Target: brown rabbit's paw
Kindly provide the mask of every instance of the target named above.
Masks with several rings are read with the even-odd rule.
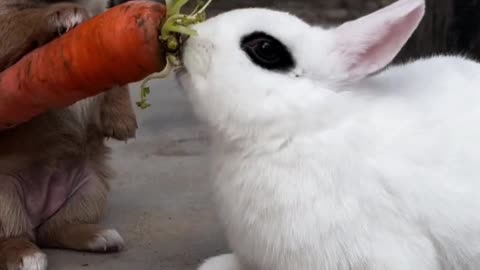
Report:
[[[103,230],[96,233],[93,239],[89,241],[87,245],[91,252],[100,252],[104,253],[109,252],[118,252],[124,249],[124,240],[116,230],[110,229],[108,230]]]
[[[113,88],[105,94],[103,102],[100,109],[100,119],[103,133],[106,138],[112,138],[117,140],[124,141],[135,137],[138,125],[135,112],[133,109],[128,86],[120,86]]]
[[[7,270],[47,270],[47,256],[40,251],[36,250],[31,251],[27,251],[22,254],[20,254],[15,258],[8,258],[12,260],[7,262]]]
[[[138,125],[135,117],[130,115],[124,115],[122,118],[121,115],[115,116],[116,117],[104,118],[102,122],[103,126],[104,136],[108,138],[112,138],[117,140],[124,141],[130,139],[135,138]]]
[[[89,19],[89,15],[87,10],[79,5],[68,3],[62,3],[60,4],[52,5],[48,20],[49,22],[50,31],[55,35],[61,35],[69,31],[78,25]]]

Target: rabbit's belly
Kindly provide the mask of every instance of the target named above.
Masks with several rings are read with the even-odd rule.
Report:
[[[351,224],[350,215],[350,210],[338,207],[330,200],[322,196],[316,197],[306,193],[294,197],[296,187],[289,185],[282,189],[280,182],[274,183],[278,189],[274,190],[269,188],[255,187],[248,188],[248,184],[235,184],[235,178],[229,178],[234,184],[230,186],[225,185],[217,190],[218,205],[223,219],[226,223],[228,239],[232,249],[241,259],[248,269],[275,270],[302,269],[311,269],[314,265],[318,270],[332,262],[327,259],[329,253],[340,254],[338,244],[352,246],[356,243],[350,243],[351,236],[339,234],[336,239],[326,242],[335,227],[343,229],[342,224]],[[337,258],[335,267],[349,259]],[[266,181],[256,179],[256,182],[262,182],[263,187],[267,186]],[[225,177],[221,177],[216,181],[225,183]],[[340,270],[349,269],[348,267],[336,267]],[[244,187],[250,191],[242,190]]]
[[[18,191],[21,198],[23,200],[25,209],[31,221],[33,227],[36,228],[41,225],[58,212],[78,190],[82,188],[88,181],[88,166],[82,162],[73,160],[59,162],[54,166],[50,167],[40,164],[39,166],[28,169],[14,175],[17,181]]]

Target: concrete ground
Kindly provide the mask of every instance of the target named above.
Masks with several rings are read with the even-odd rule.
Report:
[[[151,107],[145,111],[136,111],[140,127],[136,139],[126,143],[112,142],[113,152],[112,164],[116,168],[118,175],[113,184],[108,212],[104,222],[106,226],[116,228],[126,241],[126,250],[118,254],[103,255],[53,250],[47,251],[49,258],[49,269],[54,270],[111,270],[188,270],[195,269],[200,262],[206,258],[227,251],[223,235],[217,222],[211,201],[205,175],[205,159],[203,155],[206,144],[204,133],[193,117],[185,98],[174,80],[166,80],[152,84]],[[131,85],[132,97],[137,100],[139,92],[138,85]]]

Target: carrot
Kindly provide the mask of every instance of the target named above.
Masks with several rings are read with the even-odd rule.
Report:
[[[29,53],[18,62],[0,74],[0,131],[23,123],[51,109],[67,107],[80,100],[102,93],[117,85],[123,85],[141,80],[154,73],[162,71],[167,65],[169,55],[174,55],[180,45],[176,33],[185,34],[192,34],[187,27],[186,18],[190,19],[189,23],[193,23],[195,17],[178,14],[180,9],[188,0],[167,1],[167,6],[152,1],[136,0],[115,7],[81,24],[60,37]],[[141,98],[144,103],[146,89],[145,88]],[[169,28],[162,27],[168,21]],[[166,14],[169,7],[173,10]]]

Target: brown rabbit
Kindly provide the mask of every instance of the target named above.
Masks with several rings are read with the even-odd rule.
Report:
[[[113,252],[121,250],[124,244],[122,237],[115,230],[103,228],[97,224],[103,213],[109,189],[108,181],[112,173],[108,165],[109,150],[104,141],[109,138],[124,140],[134,137],[137,125],[127,86],[120,86],[104,94],[77,103],[65,109],[51,111],[13,129],[0,132],[0,270],[44,270],[47,266],[47,258],[40,248],[61,248],[81,251],[100,252]],[[81,0],[68,2],[31,0],[0,0],[0,70],[4,70],[30,51],[60,35],[107,7],[107,0]]]

